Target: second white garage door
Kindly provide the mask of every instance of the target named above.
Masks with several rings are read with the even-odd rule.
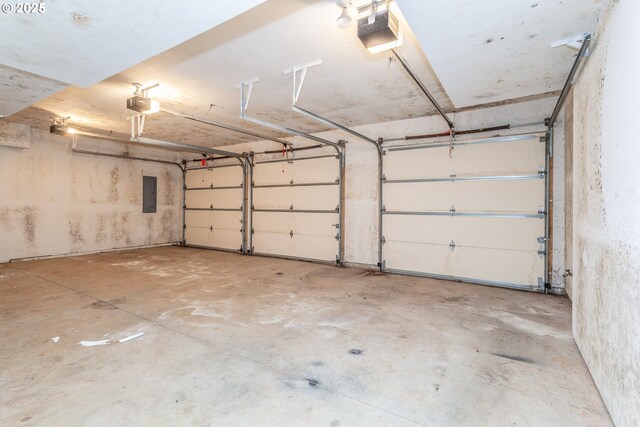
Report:
[[[340,158],[333,155],[327,155],[287,160],[256,161],[253,170],[253,207],[252,211],[253,237],[253,253],[330,262],[339,262],[340,254]]]

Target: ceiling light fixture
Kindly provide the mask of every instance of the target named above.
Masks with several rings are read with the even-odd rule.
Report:
[[[351,5],[351,1],[341,0],[337,1],[338,6],[342,8],[342,11],[336,22],[339,27],[345,29],[351,26],[352,20],[348,9]]]
[[[50,133],[58,135],[65,136],[69,134],[74,134],[78,132],[74,129],[68,126],[68,121],[71,117],[57,117],[53,119],[53,120],[50,126]]]
[[[127,109],[143,114],[152,114],[160,111],[160,104],[158,100],[149,96],[149,91],[160,86],[157,84],[143,88],[141,83],[133,83],[135,88],[134,95],[127,99]]]

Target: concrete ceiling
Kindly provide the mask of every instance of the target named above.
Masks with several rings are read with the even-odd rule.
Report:
[[[576,51],[567,47],[550,48],[550,44],[555,41],[586,32],[594,33],[599,13],[607,0],[493,0],[489,1],[467,0],[396,0],[452,102],[458,108],[539,94],[561,89],[575,57]]]
[[[371,55],[356,37],[356,25],[340,30],[335,22],[340,10],[332,0],[249,0],[233,2],[234,8],[223,6],[214,20],[209,14],[212,5],[198,7],[142,1],[139,12],[132,16],[133,3],[123,2],[104,18],[95,18],[96,33],[90,37],[95,17],[107,6],[73,0],[57,22],[45,26],[73,26],[68,32],[79,55],[46,56],[46,49],[34,48],[41,60],[7,61],[13,55],[6,49],[0,52],[0,90],[30,106],[8,118],[45,129],[55,116],[71,116],[74,127],[128,137],[131,112],[125,109],[125,99],[132,94],[131,82],[161,85],[153,94],[168,109],[279,137],[287,136],[238,119],[240,82],[260,78],[254,87],[248,113],[255,117],[311,133],[329,129],[291,111],[292,78],[283,74],[283,70],[320,59],[322,64],[308,70],[299,105],[349,127],[435,114],[435,110],[388,53]],[[445,110],[540,94],[560,89],[576,53],[568,47],[550,49],[550,42],[574,33],[593,30],[601,1],[587,0],[499,0],[481,3],[468,0],[398,0],[398,4],[412,26],[404,25],[405,43],[399,50]],[[205,146],[217,146],[252,141],[256,138],[189,121],[163,112],[147,116],[145,136]],[[37,36],[24,36],[21,49],[32,52]],[[89,17],[84,40],[81,23],[75,22],[73,12]],[[119,23],[122,18],[128,23],[128,32],[110,28],[109,22]],[[145,37],[152,33],[173,33],[166,28],[176,29],[173,36],[160,36],[155,42]],[[141,34],[133,42],[120,34]],[[142,16],[145,24],[129,19]],[[196,16],[192,27],[188,17]]]
[[[117,1],[95,0],[48,0],[42,13],[16,13],[14,1],[6,4],[13,5],[13,12],[0,13],[0,35],[3,41],[0,47],[0,87],[2,91],[0,105],[0,115],[9,115],[69,85],[88,87],[197,35],[263,2],[265,0],[235,0],[231,2],[212,2],[208,0],[193,0],[188,3],[156,0]]]
[[[47,126],[53,116],[72,116],[72,122],[93,130],[100,129],[126,135],[129,131],[129,111],[125,109],[125,99],[132,94],[131,82],[160,83],[160,88],[152,93],[163,105],[173,110],[227,123],[276,136],[285,136],[239,120],[239,84],[247,79],[261,78],[254,88],[248,113],[253,116],[309,132],[327,130],[325,126],[291,112],[292,78],[282,73],[286,69],[320,59],[323,64],[309,70],[300,99],[300,105],[349,126],[434,114],[434,109],[398,65],[390,62],[387,54],[370,55],[358,40],[355,25],[345,30],[335,26],[340,10],[333,1],[287,0],[270,0],[221,25],[89,88],[70,87],[57,94],[14,116],[17,120],[41,127]],[[146,136],[211,146],[246,142],[255,138],[202,125],[163,113],[148,116],[145,131]],[[409,31],[401,52],[445,107],[452,107],[414,38]]]

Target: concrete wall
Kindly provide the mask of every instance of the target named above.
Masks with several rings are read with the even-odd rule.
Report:
[[[346,154],[345,257],[346,263],[370,266],[376,265],[378,261],[378,191],[377,151],[374,145],[338,131],[331,131],[317,134],[333,141],[344,139],[348,140]],[[557,97],[546,98],[452,113],[457,129],[462,130],[508,124],[514,125],[541,122],[551,115]],[[446,131],[447,126],[440,116],[430,116],[357,127],[355,130],[373,139],[380,137],[391,139],[408,135],[425,134]],[[564,178],[564,149],[563,122],[559,121],[556,133],[556,160],[554,164],[556,180],[554,186],[559,195],[554,201],[554,208],[553,224],[562,230],[564,223],[564,199],[563,194]],[[563,232],[556,232],[559,242],[553,248],[553,285],[559,293],[563,290],[564,254]],[[544,126],[538,125],[514,128],[510,130],[458,137],[459,140],[546,130]],[[279,144],[267,141],[232,146],[235,151],[251,151],[259,152],[282,149]],[[317,145],[298,137],[290,139],[297,146],[306,144]],[[304,156],[318,154],[318,151],[309,150],[295,155]],[[331,148],[322,148],[321,152],[331,152]],[[287,124],[295,128],[294,123]],[[389,146],[398,143],[390,142]],[[277,157],[278,153],[269,157]]]
[[[637,43],[640,38],[640,3],[636,0],[612,1],[612,7],[605,15],[595,39],[595,47],[574,87],[573,208],[573,320],[574,336],[615,423],[619,426],[640,426],[640,156],[640,56],[637,52]]]
[[[0,262],[6,262],[12,259],[86,252],[179,241],[181,237],[181,173],[176,166],[71,153],[71,138],[53,135],[39,130],[30,129],[30,148],[14,148],[3,144],[16,146],[15,131],[5,133],[12,136],[7,142],[2,139],[4,133],[0,131]],[[156,214],[142,214],[142,175],[156,176],[158,180],[158,209]],[[124,145],[106,141],[95,141],[80,137],[77,148],[122,154]],[[177,160],[180,156],[143,148],[130,148],[131,155]],[[1,129],[14,128],[5,122],[0,122]]]

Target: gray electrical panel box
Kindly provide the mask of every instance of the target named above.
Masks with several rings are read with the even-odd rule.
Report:
[[[147,176],[143,176],[143,202],[142,213],[156,213],[157,209],[157,177]]]

